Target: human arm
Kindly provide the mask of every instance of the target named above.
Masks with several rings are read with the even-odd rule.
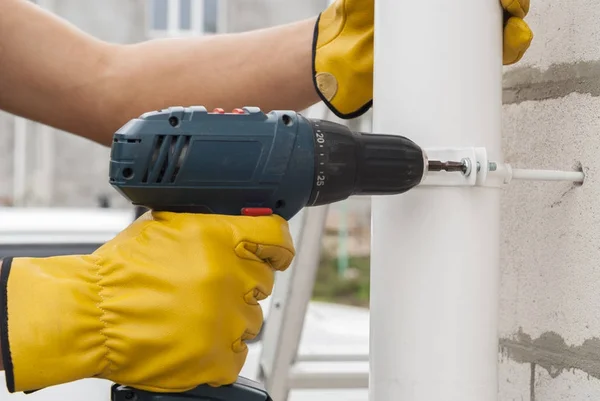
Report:
[[[176,105],[203,105],[208,108],[221,107],[228,109],[249,105],[269,110],[274,108],[301,110],[319,101],[312,80],[312,42],[315,18],[277,27],[242,33],[202,37],[165,39],[125,45],[111,44],[96,39],[28,1],[20,0],[0,0],[0,109],[85,137],[105,145],[109,144],[115,131],[128,120],[148,111]]]
[[[91,37],[55,16],[24,0],[0,0],[0,109],[76,134],[106,145],[110,143],[113,133],[128,120],[148,111],[175,105],[200,105],[230,109],[246,105],[258,106],[264,109],[303,109],[322,99],[337,116],[344,118],[357,117],[370,108],[372,102],[373,72],[374,0],[337,0],[317,17],[282,26],[249,32],[208,37],[155,40],[129,45],[110,44]],[[504,34],[504,65],[517,63],[529,47],[533,34],[523,19],[529,10],[529,0],[500,0],[505,11]]]

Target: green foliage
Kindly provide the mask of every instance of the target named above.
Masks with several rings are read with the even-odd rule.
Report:
[[[349,261],[349,266],[345,276],[338,274],[338,262],[336,258],[323,254],[321,258],[320,266],[317,275],[313,295],[313,299],[321,301],[358,306],[368,307],[369,303],[370,285],[370,270],[369,272],[370,261],[369,257],[351,257]]]

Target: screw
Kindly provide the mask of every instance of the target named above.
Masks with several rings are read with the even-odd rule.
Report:
[[[489,162],[488,165],[488,170],[491,171],[496,171],[497,169],[497,163],[495,162]]]
[[[179,124],[179,119],[177,117],[173,116],[168,119],[169,123],[172,127],[177,127]]]

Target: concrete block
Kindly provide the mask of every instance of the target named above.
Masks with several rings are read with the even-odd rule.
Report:
[[[519,63],[505,68],[504,81],[504,103],[515,103],[528,100],[542,100],[561,97],[573,93],[585,93],[600,97],[600,32],[597,28],[597,22],[600,18],[600,3],[594,0],[574,0],[566,2],[557,2],[532,0],[530,13],[526,18],[534,33],[534,39],[531,47]]]
[[[584,372],[575,370],[566,372],[555,378],[551,377],[546,370],[535,369],[534,384],[531,401],[593,401],[597,400],[600,393],[600,382],[592,378]]]
[[[600,172],[598,160],[600,153],[600,99],[587,94],[573,93],[562,98],[511,104],[504,107],[503,146],[506,160],[515,167],[571,170],[582,166],[588,177],[583,186],[553,182],[515,182],[504,191],[502,202],[502,227],[500,324],[501,346],[509,359],[524,365],[536,364],[537,368],[565,384],[554,384],[540,376],[544,387],[549,389],[546,396],[534,399],[557,400],[585,394],[577,388],[579,381],[568,371],[572,369],[589,377],[598,385],[600,377],[600,292]],[[514,371],[510,376],[514,382],[522,380],[523,372]],[[511,391],[504,383],[505,391]]]
[[[555,64],[569,64],[584,61],[593,61],[600,58],[600,30],[598,30],[598,21],[600,21],[600,3],[594,0],[547,1],[541,0],[531,0],[530,12],[526,18],[534,33],[534,39],[529,50],[518,64],[507,69],[526,67],[534,67],[544,70]]]
[[[529,397],[530,393],[530,367],[527,365],[517,363],[507,358],[501,357],[500,360],[498,376],[499,382],[499,401],[530,401]]]

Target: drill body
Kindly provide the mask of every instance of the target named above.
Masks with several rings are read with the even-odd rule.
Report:
[[[424,152],[413,142],[401,136],[354,133],[343,125],[323,120],[308,119],[292,111],[273,111],[266,114],[253,106],[226,113],[218,109],[210,113],[203,106],[189,108],[177,107],[147,113],[129,122],[114,134],[109,172],[111,184],[134,204],[160,211],[225,214],[230,215],[275,213],[288,220],[305,207],[333,203],[354,195],[373,195],[402,193],[419,184],[427,168]]]

